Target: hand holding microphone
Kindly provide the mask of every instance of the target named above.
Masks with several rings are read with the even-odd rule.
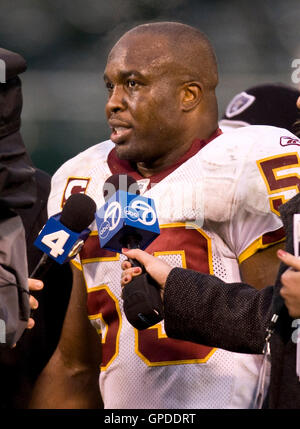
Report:
[[[100,247],[116,252],[121,253],[123,248],[136,249],[145,249],[159,234],[159,228],[153,200],[139,195],[138,186],[135,180],[129,176],[125,175],[113,175],[104,183],[104,196],[106,200],[105,205],[98,210],[96,214],[96,221],[99,233]],[[163,308],[159,286],[151,276],[145,272],[143,265],[134,259],[130,259],[131,265],[142,267],[142,274],[132,279],[132,281],[124,286],[122,295],[124,312],[128,320],[135,328],[140,330],[145,329],[159,322],[163,319]]]
[[[123,249],[123,254],[129,258],[121,264],[123,269],[121,283],[123,288],[127,283],[131,282],[133,278],[141,274],[141,270],[131,264],[130,260],[136,260],[143,266],[145,271],[154,279],[159,286],[160,290],[161,297],[163,300],[163,294],[166,281],[169,274],[172,269],[167,263],[156,257],[155,257],[140,249]]]
[[[38,305],[38,301],[31,293],[43,289],[43,279],[48,271],[56,262],[62,264],[74,258],[80,250],[90,231],[88,227],[94,219],[96,208],[95,202],[89,197],[83,194],[73,194],[66,202],[61,213],[49,218],[33,244],[44,252],[39,262],[30,275],[28,282],[28,291],[25,292],[29,295],[29,303],[31,311],[37,309]],[[33,318],[29,317],[27,321],[27,329],[32,329],[35,323]]]

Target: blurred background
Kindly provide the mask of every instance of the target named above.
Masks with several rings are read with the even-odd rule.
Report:
[[[291,79],[293,59],[300,58],[300,0],[109,0],[0,0],[0,46],[22,54],[27,61],[28,69],[22,76],[24,100],[21,131],[28,151],[35,165],[51,174],[65,161],[88,147],[108,138],[110,133],[105,121],[104,110],[106,93],[102,78],[107,55],[111,47],[125,31],[141,23],[166,20],[183,22],[197,27],[208,35],[215,48],[219,65],[220,80],[218,92],[220,116],[233,95],[253,85],[271,82],[295,86]]]

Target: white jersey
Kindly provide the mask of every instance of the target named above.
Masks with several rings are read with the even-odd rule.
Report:
[[[124,161],[118,161],[111,141],[104,142],[90,148],[64,164],[53,177],[48,209],[50,217],[60,211],[65,200],[72,192],[84,192],[95,200],[99,209],[104,203],[102,189],[104,181],[113,173],[128,173],[137,179],[145,195],[154,199],[160,224],[161,234],[146,250],[158,257],[163,258],[172,266],[186,267],[206,273],[212,273],[227,282],[240,281],[239,263],[259,250],[284,238],[282,224],[278,215],[278,206],[296,193],[300,182],[299,140],[287,130],[264,126],[249,126],[220,135],[200,150],[194,150],[196,142],[183,162],[167,172],[150,179],[144,179],[130,169]],[[100,248],[95,221],[91,226],[92,232],[80,254],[77,264],[83,271],[88,293],[88,311],[91,322],[101,335],[103,350],[100,380],[100,386],[105,408],[181,409],[216,408],[252,408],[262,356],[233,353],[219,349],[168,338],[165,333],[163,322],[143,331],[136,330],[128,322],[123,312],[120,282],[123,256]]]

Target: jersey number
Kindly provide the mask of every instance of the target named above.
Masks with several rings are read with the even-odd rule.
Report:
[[[174,224],[161,227],[161,235],[149,246],[148,251],[158,257],[165,258],[170,262],[170,258],[175,260],[175,265],[198,270],[204,273],[213,273],[210,238],[199,228],[186,229],[184,224]],[[206,362],[216,349],[214,348],[193,343],[169,338],[163,331],[163,325],[161,323],[142,331],[135,330],[135,353],[149,366],[156,366],[189,363],[201,363]],[[105,284],[88,292],[88,301],[89,317],[94,325],[100,320],[105,323],[105,330],[102,329],[102,349],[103,349],[101,370],[106,370],[118,354],[119,340],[122,320],[118,300]],[[175,250],[177,242],[180,246],[179,250]],[[183,245],[186,250],[181,250]]]
[[[50,254],[52,256],[56,258],[64,253],[64,247],[67,241],[70,236],[67,232],[63,230],[61,230],[45,235],[41,240],[41,242],[51,249]]]
[[[283,154],[263,159],[256,162],[268,189],[271,210],[279,216],[279,206],[285,203],[287,200],[283,194],[286,191],[293,190],[300,191],[300,177],[296,172],[291,170],[300,168],[300,161],[297,153],[291,153],[287,154]],[[290,169],[290,174],[286,171]]]

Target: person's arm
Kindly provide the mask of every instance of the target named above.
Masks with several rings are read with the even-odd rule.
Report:
[[[101,408],[102,404],[98,382],[101,354],[101,343],[98,335],[88,320],[86,306],[86,290],[82,273],[76,268],[72,266],[73,276],[73,284],[71,296],[60,340],[56,350],[48,363],[40,375],[36,383],[30,405],[30,408],[51,408],[55,409],[60,408],[72,409],[76,408],[80,409],[87,408]],[[53,317],[55,317],[55,308],[53,308]]]
[[[281,251],[278,252],[278,256],[284,264],[290,266],[290,269],[286,270],[281,276],[281,280],[282,286],[280,290],[280,294],[284,300],[290,316],[294,318],[300,318],[300,259],[287,252]]]
[[[146,270],[160,285],[162,292],[164,308],[164,324],[166,332],[169,337],[198,343],[221,348],[236,352],[253,353],[262,353],[266,328],[271,315],[271,304],[273,293],[273,287],[268,287],[259,291],[244,283],[226,283],[217,277],[182,268],[172,268],[160,259],[138,249],[123,252],[127,257],[136,259],[144,265]],[[122,287],[131,281],[132,277],[137,275],[141,272],[135,268],[130,268],[130,263],[126,261],[121,265],[124,270],[122,277]]]
[[[257,252],[255,254],[248,258],[240,264],[240,269],[242,281],[260,290],[268,285],[274,285],[275,283],[279,268],[280,262],[277,256],[277,251],[284,248],[285,244],[281,242],[265,249]]]
[[[220,348],[239,353],[251,353],[258,354],[262,353],[266,329],[271,316],[271,305],[274,287],[270,286],[259,291],[244,283],[226,283],[214,276],[200,273],[190,270],[175,268],[169,273],[164,290],[164,312],[165,329],[168,336],[173,338],[185,340]]]

